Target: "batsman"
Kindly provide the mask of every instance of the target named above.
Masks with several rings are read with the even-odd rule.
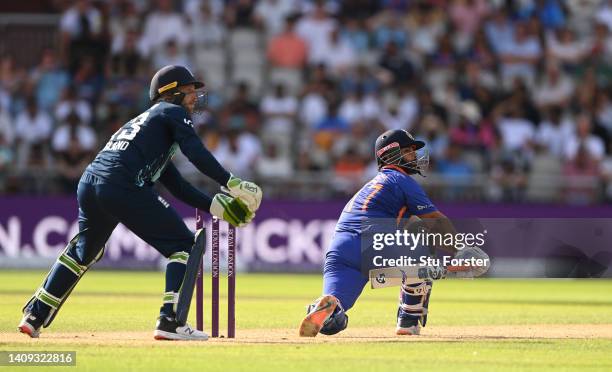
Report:
[[[263,190],[254,183],[242,180],[226,171],[206,148],[194,130],[191,114],[204,108],[206,95],[203,83],[197,80],[186,67],[172,65],[161,68],[151,79],[149,95],[153,106],[128,122],[114,134],[83,173],[77,188],[79,232],[61,253],[42,284],[23,309],[23,318],[18,327],[20,331],[34,338],[39,337],[41,328],[49,326],[77,283],[90,267],[103,256],[105,244],[118,223],[123,224],[168,259],[166,268],[163,301],[154,334],[155,339],[186,340],[205,340],[209,337],[203,332],[191,328],[185,320],[193,289],[194,277],[204,251],[205,241],[201,230],[194,235],[187,227],[179,215],[154,189],[153,185],[159,180],[177,199],[191,206],[207,212],[235,226],[244,226],[252,220],[261,202]],[[198,170],[218,183],[223,191],[211,197],[198,190],[183,178],[170,160],[179,148]]]
[[[401,227],[410,221],[416,220],[442,234],[456,232],[450,220],[436,208],[414,177],[422,174],[428,164],[428,156],[425,151],[418,152],[425,147],[425,143],[417,140],[406,130],[389,130],[378,136],[375,145],[375,154],[378,166],[378,174],[359,190],[346,205],[338,221],[332,242],[326,253],[323,272],[323,295],[310,305],[299,329],[300,336],[313,337],[319,333],[334,335],[348,327],[347,311],[353,307],[369,279],[362,274],[362,238],[372,232],[367,230],[379,220],[388,220]],[[432,280],[428,279],[403,281],[400,287],[396,329],[396,335],[419,335],[421,327],[426,325]],[[452,252],[456,258],[489,258],[479,247],[467,247],[459,251],[453,246],[437,247]],[[415,257],[429,255],[431,248],[421,245],[411,252]],[[463,274],[474,277],[484,274],[489,267],[476,267]]]

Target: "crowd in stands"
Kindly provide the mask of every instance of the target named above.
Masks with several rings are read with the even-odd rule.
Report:
[[[423,180],[441,199],[516,202],[540,201],[588,204],[612,201],[612,1],[604,0],[345,0],[312,1],[308,0],[78,0],[57,2],[58,43],[40,51],[39,61],[33,66],[22,65],[8,53],[0,57],[0,191],[4,194],[37,193],[74,193],[82,170],[117,129],[149,106],[148,85],[152,74],[163,65],[178,64],[187,66],[208,85],[208,110],[194,115],[194,123],[206,146],[231,172],[261,183],[271,196],[334,197],[351,194],[376,172],[373,150],[374,139],[385,129],[404,128],[426,142],[431,164]],[[204,180],[182,155],[175,156],[175,163],[190,180]]]

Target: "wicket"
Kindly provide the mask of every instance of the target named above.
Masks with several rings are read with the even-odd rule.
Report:
[[[214,216],[211,222],[211,279],[212,283],[211,290],[211,337],[219,337],[219,287],[220,265],[220,221]],[[228,223],[227,240],[227,276],[228,280],[227,311],[228,324],[227,333],[228,338],[235,338],[235,281],[236,277],[235,262],[235,227]],[[198,330],[203,330],[203,294],[204,290],[203,286],[204,268],[201,262],[196,283],[196,325]],[[204,223],[201,211],[196,209],[196,229],[203,228]]]

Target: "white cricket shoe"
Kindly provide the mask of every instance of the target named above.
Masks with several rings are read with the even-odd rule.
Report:
[[[160,317],[157,322],[156,329],[154,332],[154,338],[157,340],[179,340],[200,341],[204,341],[208,340],[208,335],[204,332],[192,328],[187,324],[180,326],[173,317]]]

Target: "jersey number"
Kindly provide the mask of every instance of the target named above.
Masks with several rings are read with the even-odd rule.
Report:
[[[114,139],[118,141],[121,140],[129,141],[133,140],[136,135],[140,130],[140,127],[150,114],[149,111],[146,111],[141,114],[129,122],[127,127],[118,132],[117,137]]]
[[[364,186],[364,188],[373,189],[364,200],[361,209],[362,211],[366,211],[369,203],[372,198],[383,188],[383,184],[376,183],[376,179],[369,183]],[[361,192],[360,190],[359,192],[355,194],[347,204],[345,208],[345,212],[351,212],[353,208],[354,201]]]
[[[374,196],[383,189],[383,184],[378,183],[374,183],[367,188],[372,189],[372,190],[369,195],[365,198],[364,202],[361,208],[363,210],[361,211],[366,211],[369,203]]]

